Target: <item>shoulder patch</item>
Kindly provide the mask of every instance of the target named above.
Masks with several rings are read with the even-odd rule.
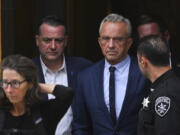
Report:
[[[155,102],[155,112],[161,117],[165,116],[165,115],[168,111],[170,108],[170,98],[165,96],[161,96],[163,97],[158,97]]]

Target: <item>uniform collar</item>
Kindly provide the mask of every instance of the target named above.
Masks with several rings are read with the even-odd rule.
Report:
[[[160,83],[168,78],[169,78],[169,75],[170,77],[173,73],[172,69],[169,70],[163,74],[152,83],[151,88],[153,88],[153,89],[157,87]]]

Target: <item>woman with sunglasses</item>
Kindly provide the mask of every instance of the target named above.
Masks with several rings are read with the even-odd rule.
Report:
[[[3,59],[1,67],[2,77],[0,95],[0,134],[3,135],[53,135],[55,131],[57,124],[61,118],[65,113],[71,104],[73,96],[73,91],[71,88],[58,85],[42,84],[38,84],[37,71],[36,67],[33,62],[29,58],[19,55],[12,55]],[[57,98],[47,101],[42,101],[42,93],[52,94]]]

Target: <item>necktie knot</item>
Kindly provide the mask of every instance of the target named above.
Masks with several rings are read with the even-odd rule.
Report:
[[[110,65],[109,70],[111,72],[113,72],[117,69],[115,67],[111,66]]]

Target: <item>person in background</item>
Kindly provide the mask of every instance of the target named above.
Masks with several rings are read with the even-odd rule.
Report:
[[[170,43],[170,34],[166,25],[164,21],[158,16],[147,14],[143,14],[138,17],[137,16],[136,25],[138,36],[139,40],[140,39],[146,36],[151,35],[158,35],[165,39],[168,43],[169,45]],[[171,50],[170,53],[170,60],[169,58],[170,64],[171,66],[176,74],[176,75],[180,77],[180,67],[178,67],[175,61],[174,55]]]
[[[166,41],[159,36],[155,35],[151,35],[146,37],[142,38],[138,46],[137,52],[138,62],[140,68],[143,75],[149,79],[152,83],[150,88],[150,92],[148,96],[144,98],[143,106],[139,113],[138,135],[180,135],[180,108],[179,104],[180,100],[180,80],[173,71],[170,66],[169,59],[170,50],[168,45]]]
[[[64,54],[64,50],[67,45],[68,36],[67,35],[67,30],[64,22],[59,18],[55,16],[47,16],[42,19],[37,31],[37,35],[35,36],[36,40],[36,44],[39,50],[40,55],[35,58],[34,59],[35,64],[37,65],[40,82],[44,83],[53,84],[59,84],[72,87],[73,88],[75,83],[76,77],[78,72],[84,69],[92,64],[92,62],[80,57],[71,57]],[[61,120],[58,125],[56,132],[56,135],[71,135],[71,123],[73,118],[72,114],[72,110],[71,107],[70,107],[65,115]],[[48,94],[48,99],[50,99],[55,98],[50,94]]]
[[[138,67],[137,59],[129,56],[127,52],[131,46],[132,42],[131,33],[131,26],[130,21],[126,18],[120,15],[116,14],[110,14],[102,20],[100,25],[99,32],[100,35],[98,39],[99,44],[103,54],[105,58],[98,62],[94,65],[86,69],[78,74],[77,85],[75,88],[75,95],[72,107],[73,109],[73,122],[72,127],[73,135],[136,135],[137,131],[138,112],[141,106],[141,103],[146,92],[145,88],[149,86],[149,82],[142,76]]]
[[[59,121],[63,116],[66,112],[71,104],[73,97],[73,90],[69,87],[65,87],[61,85],[45,84],[38,84],[37,69],[33,61],[26,57],[19,55],[11,55],[3,59],[1,67],[2,71],[2,80],[0,83],[1,88],[0,95],[0,135],[16,135],[14,134],[22,135],[54,135],[56,127]],[[56,98],[52,100],[47,101],[43,101],[40,93],[53,94]]]
[[[153,35],[158,35],[165,39],[168,43],[170,39],[170,34],[168,30],[166,25],[162,19],[158,16],[146,14],[141,14],[143,15],[139,15],[136,21],[136,25],[139,39],[143,38],[144,36]]]

